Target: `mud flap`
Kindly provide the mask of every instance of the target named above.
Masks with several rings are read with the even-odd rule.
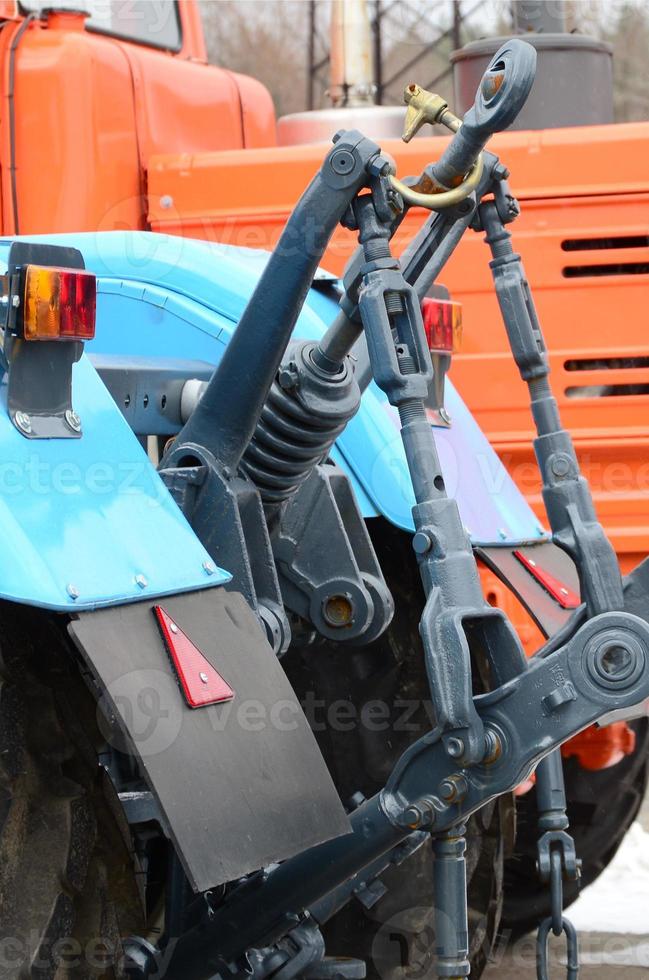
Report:
[[[142,602],[81,614],[69,624],[69,632],[100,687],[102,712],[117,725],[108,733],[117,747],[134,755],[159,805],[165,824],[194,890],[202,891],[288,857],[321,842],[350,832],[349,823],[300,704],[243,596],[217,588],[164,598],[160,604],[233,690],[233,700],[192,709],[183,696],[154,615],[154,601]]]
[[[476,547],[476,554],[499,579],[511,590],[531,616],[546,637],[552,637],[566,624],[574,612],[574,608],[565,608],[531,575],[516,557],[517,552],[535,562],[573,592],[579,595],[579,581],[576,567],[568,555],[551,542],[541,542],[533,545],[516,547]]]

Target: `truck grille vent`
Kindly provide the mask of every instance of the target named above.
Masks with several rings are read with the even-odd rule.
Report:
[[[649,246],[649,235],[626,235],[622,236],[602,237],[578,239],[567,239],[561,242],[561,249],[568,252],[596,250],[599,249],[611,249],[644,247]]]
[[[577,359],[571,359],[564,362],[565,371],[577,371],[625,369],[644,368],[649,366],[649,356],[634,356],[630,357],[591,358]]]
[[[612,377],[610,384],[594,384],[574,385],[566,387],[565,394],[568,398],[593,398],[649,395],[649,382],[642,380],[627,382],[623,380],[623,376]],[[639,355],[638,356],[571,359],[565,361],[563,365],[565,372],[613,371],[617,372],[649,368],[649,356]]]
[[[629,255],[627,261],[588,263],[590,264],[563,266],[562,272],[563,278],[578,278],[625,275],[644,275],[649,274],[649,260],[642,258],[638,260],[637,254]],[[566,239],[561,242],[562,251],[571,253],[580,252],[609,250],[644,249],[649,247],[649,234],[638,234],[576,239]]]
[[[575,386],[571,386],[565,389],[565,393],[568,398],[590,398],[613,397],[628,396],[649,395],[649,383],[637,383],[633,384],[593,385]]]
[[[649,274],[649,262],[626,262],[628,263],[604,264],[597,264],[569,267],[564,267],[562,273],[565,278],[592,277],[599,276]]]

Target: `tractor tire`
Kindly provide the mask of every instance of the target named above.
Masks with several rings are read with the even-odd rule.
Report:
[[[424,597],[409,536],[381,520],[368,522],[374,548],[395,601],[395,616],[384,636],[365,648],[322,642],[294,650],[283,661],[289,677],[303,702],[322,707],[309,718],[342,800],[352,802],[356,793],[368,798],[381,789],[399,756],[413,741],[435,726],[418,626]],[[427,842],[399,866],[392,866],[380,876],[382,896],[368,908],[367,893],[347,904],[323,928],[328,956],[364,959],[369,980],[419,980],[434,976],[433,950],[434,874],[431,842]],[[513,799],[508,795],[475,813],[466,826],[471,976],[476,979],[483,972],[498,932],[502,906],[505,849],[513,844]],[[376,702],[385,706],[391,721],[380,732],[362,722],[364,710]],[[344,704],[336,726],[334,713],[325,710]],[[479,676],[473,680],[479,690]]]
[[[96,705],[65,645],[65,636],[53,617],[2,602],[0,610],[0,980],[63,980],[119,977],[120,937],[141,927],[142,906],[135,881],[133,862],[110,806],[96,752],[101,740],[96,724]]]
[[[580,766],[575,758],[564,759],[564,773],[568,806],[569,830],[575,841],[577,855],[583,862],[580,882],[564,882],[564,904],[566,908],[577,899],[580,891],[595,880],[613,859],[625,835],[638,815],[647,788],[649,771],[649,720],[641,719],[630,723],[636,734],[635,750],[616,765],[600,771],[589,771]],[[516,841],[513,854],[505,863],[505,894],[503,912],[503,933],[512,940],[537,928],[539,922],[550,914],[549,889],[538,881],[536,870],[536,844],[538,837],[535,789],[516,800]]]

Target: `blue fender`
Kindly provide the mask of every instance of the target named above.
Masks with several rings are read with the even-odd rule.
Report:
[[[71,495],[62,510],[43,493],[37,500],[31,491],[10,502],[0,485],[6,559],[0,565],[0,595],[58,608],[117,603],[140,597],[134,577],[144,574],[154,595],[193,589],[225,581],[227,574],[218,569],[208,582],[203,566],[208,557],[162,486],[148,460],[85,357],[75,369],[73,400],[83,418],[84,437],[77,441],[38,443],[38,452],[52,466],[76,452],[86,468],[102,451],[114,465],[133,457],[142,468],[142,487],[126,505],[119,492],[101,501],[89,494]],[[190,360],[218,363],[268,257],[264,252],[143,232],[110,232],[35,236],[28,240],[73,245],[81,250],[88,268],[98,276],[97,333],[86,352]],[[448,492],[457,498],[461,514],[475,544],[515,545],[547,537],[453,386],[448,383],[447,407],[454,421],[450,429],[435,430]],[[365,518],[381,516],[405,530],[412,530],[412,491],[398,429],[398,417],[378,388],[372,384],[364,394],[361,409],[338,441],[332,455],[350,477]],[[297,325],[296,337],[319,338],[337,313],[337,302],[323,291],[312,288]],[[35,448],[12,427],[5,410],[0,412],[0,439],[4,458],[25,458]],[[12,574],[9,564],[24,549],[23,573]],[[11,240],[0,240],[0,265],[5,267]],[[62,568],[63,554],[78,554],[75,566]],[[70,582],[82,593],[73,601],[65,591]]]

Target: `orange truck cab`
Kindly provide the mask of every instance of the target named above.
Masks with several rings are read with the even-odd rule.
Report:
[[[0,67],[6,97],[1,121],[2,209],[2,234],[147,227],[147,177],[151,159],[161,153],[177,153],[189,161],[193,155],[229,149],[250,149],[271,145],[275,140],[275,114],[270,94],[257,80],[208,64],[198,6],[194,2],[170,3],[157,0],[131,0],[114,4],[75,2],[74,7],[99,11],[95,16],[56,7],[51,1],[18,3],[13,0],[0,2]]]

